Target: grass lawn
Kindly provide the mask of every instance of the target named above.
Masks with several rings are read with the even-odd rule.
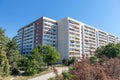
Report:
[[[46,74],[52,72],[52,70],[50,69],[46,69],[48,70],[43,71],[38,74],[37,74],[30,76],[17,76],[16,75],[15,80],[26,80],[36,77]],[[13,76],[9,76],[4,79],[6,80],[11,80]]]

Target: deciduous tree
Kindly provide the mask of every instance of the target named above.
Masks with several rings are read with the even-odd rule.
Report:
[[[7,42],[6,42],[5,38],[6,38],[4,34],[4,31],[1,27],[0,30],[0,76],[4,78],[6,76],[9,74],[9,65],[8,60],[6,56],[6,51],[5,53],[6,46],[5,46]]]
[[[96,51],[96,56],[100,58],[103,58],[101,57],[105,56],[109,58],[114,58],[119,56],[120,54],[120,45],[119,47],[117,43],[117,45],[112,43],[109,44],[105,46],[99,47],[98,47]]]
[[[15,41],[13,40],[12,40],[8,42],[6,46],[6,55],[10,65],[10,68],[11,74],[18,74],[15,72],[19,72],[14,70],[18,70],[18,64],[20,60],[21,55],[19,54],[18,47]]]
[[[56,62],[60,59],[60,55],[59,54],[54,47],[47,45],[48,46],[43,46],[42,51],[42,52],[44,56],[44,61],[49,65],[50,63],[50,65]]]

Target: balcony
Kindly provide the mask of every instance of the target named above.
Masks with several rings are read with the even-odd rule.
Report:
[[[78,26],[79,25],[74,24],[70,24],[71,27],[77,29],[81,28]]]
[[[68,54],[73,55],[74,55],[74,52],[72,51]]]

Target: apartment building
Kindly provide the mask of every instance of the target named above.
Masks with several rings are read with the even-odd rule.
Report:
[[[97,46],[104,46],[108,44],[109,43],[108,40],[108,34],[106,32],[99,30],[98,29],[97,34],[98,39],[97,42],[98,40],[97,44],[98,42]]]
[[[83,52],[85,57],[89,57],[90,55],[94,55],[95,54],[95,50],[97,47],[97,39],[96,35],[97,37],[96,33],[96,29],[88,25],[84,24],[83,23],[82,29],[82,33],[83,39],[82,37],[83,47]]]
[[[74,19],[73,19],[69,17],[59,20],[55,20],[45,17],[41,17],[41,18],[25,26],[18,30],[17,35],[17,41],[19,49],[19,50],[21,53],[26,55],[30,53],[31,49],[35,48],[38,44],[45,45],[50,45],[56,48],[60,54],[61,58],[61,59],[75,57],[79,59],[83,56],[86,57],[90,57],[90,56],[95,54],[95,49],[100,46],[104,46],[108,44],[109,43],[118,43],[119,41],[117,37],[108,33],[91,26]]]
[[[65,18],[63,19],[58,21],[58,51],[60,52],[61,56],[62,59],[70,57],[74,57],[72,56],[77,57],[79,58],[81,55],[82,53],[81,44],[80,40],[81,42],[81,33],[80,35],[81,31],[80,29],[81,29],[79,21],[75,20],[71,18]]]
[[[108,34],[108,43],[116,43],[117,37],[114,36],[110,34]]]
[[[55,20],[49,18],[43,17],[33,22],[18,30],[17,35],[18,51],[19,49],[20,53],[27,55],[30,53],[31,49],[35,48],[38,44],[45,45],[50,45],[55,47],[56,49],[57,47],[57,43],[56,45],[57,41],[57,24]]]

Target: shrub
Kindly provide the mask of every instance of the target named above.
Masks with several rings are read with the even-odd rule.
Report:
[[[50,78],[47,80],[56,80],[54,78]]]
[[[72,80],[73,76],[73,75],[67,72],[63,72],[62,75],[63,75],[63,79],[66,80]]]
[[[11,72],[12,75],[18,75],[20,73],[19,70],[20,69],[14,68]]]
[[[91,56],[90,58],[90,62],[92,63],[96,63],[94,62],[98,61],[98,58],[95,56]]]
[[[76,59],[74,56],[71,60],[70,58],[64,59],[62,60],[62,64],[66,66],[68,66],[74,63]]]
[[[74,75],[73,80],[119,80],[120,76],[120,60],[116,58],[112,58],[110,59],[106,58],[102,58],[101,60],[91,64],[91,63],[90,59],[84,59],[79,62],[75,62],[73,66],[73,69],[71,70],[70,71],[71,74]]]

